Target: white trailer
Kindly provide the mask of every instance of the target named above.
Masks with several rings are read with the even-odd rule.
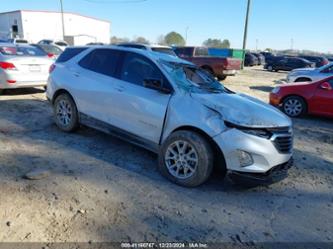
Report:
[[[0,13],[0,39],[7,39],[17,37],[26,39],[31,43],[36,43],[42,39],[63,40],[62,21],[61,12],[41,11],[18,10],[16,11]],[[111,23],[108,21],[85,16],[78,14],[65,12],[64,15],[65,37],[73,37],[74,45],[83,45],[84,42],[95,42],[110,43],[110,31]]]

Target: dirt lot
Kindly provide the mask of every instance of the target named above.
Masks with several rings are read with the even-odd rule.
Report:
[[[76,134],[66,134],[59,131],[52,122],[51,109],[46,100],[44,92],[38,89],[30,90],[7,91],[0,99],[0,241],[76,241],[185,241],[218,242],[233,241],[239,243],[244,242],[281,241],[279,242],[333,241],[333,188],[333,120],[311,117],[294,120],[295,140],[295,167],[291,169],[289,178],[268,187],[261,187],[246,189],[234,185],[228,180],[222,181],[219,175],[215,174],[208,183],[198,188],[188,189],[174,185],[159,175],[156,169],[157,159],[155,155],[147,151],[88,128],[81,128]],[[232,90],[248,93],[266,101],[271,88],[285,77],[285,73],[274,73],[264,72],[259,67],[246,70],[237,76],[228,78],[225,83]],[[48,169],[52,173],[46,178],[34,181],[21,178],[25,174],[33,169]]]

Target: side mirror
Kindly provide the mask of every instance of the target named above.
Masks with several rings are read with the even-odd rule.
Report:
[[[320,88],[324,90],[332,90],[332,88],[329,82],[323,82],[322,84],[321,82]]]
[[[160,79],[145,79],[144,82],[144,87],[151,89],[156,90],[163,93],[168,94],[172,93],[170,92],[172,91],[168,88],[165,88],[163,85],[163,81]]]

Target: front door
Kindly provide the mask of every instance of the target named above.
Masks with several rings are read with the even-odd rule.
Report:
[[[112,110],[115,123],[116,126],[132,134],[157,144],[159,142],[163,128],[164,121],[169,101],[171,94],[160,93],[159,91],[146,88],[143,84],[145,79],[153,79],[162,80],[165,86],[170,87],[170,86],[165,77],[158,67],[149,59],[139,54],[132,52],[125,52],[121,69],[118,76],[119,80],[115,81],[115,93],[110,104],[114,105]]]
[[[326,82],[329,83],[331,87],[331,89],[324,89],[319,85],[313,98],[313,104],[314,102],[313,109],[314,107],[313,112],[314,112],[318,114],[333,116],[333,79],[331,79]]]

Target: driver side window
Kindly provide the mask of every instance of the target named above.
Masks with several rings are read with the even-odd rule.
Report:
[[[125,57],[121,71],[121,72],[120,76],[121,80],[138,85],[143,86],[144,80],[147,79],[154,79],[163,81],[163,75],[156,65],[154,64],[146,58],[145,57],[135,53],[128,52]]]

